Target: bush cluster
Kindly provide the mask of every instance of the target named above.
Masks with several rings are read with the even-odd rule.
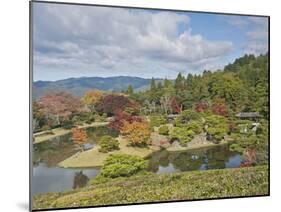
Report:
[[[161,135],[169,135],[169,127],[166,125],[162,125],[164,126],[160,126],[158,130],[158,133]]]
[[[180,127],[181,127],[187,124],[192,121],[199,121],[197,122],[201,121],[202,118],[201,118],[200,114],[192,110],[184,110],[175,120],[175,126]]]
[[[120,149],[119,148],[119,144],[118,140],[117,140],[110,136],[103,136],[99,142],[100,147],[99,151],[105,153],[116,150]]]
[[[165,116],[157,115],[153,115],[155,116],[150,116],[150,126],[151,128],[156,127],[160,127],[158,126],[163,125],[167,123],[167,120]]]
[[[224,137],[227,133],[228,131],[228,127],[227,120],[225,117],[217,115],[213,115],[206,117],[206,124],[207,126],[206,131],[211,137],[213,141],[217,143],[224,139]]]
[[[194,138],[195,134],[195,132],[191,130],[189,130],[185,127],[174,127],[172,133],[171,132],[171,137],[174,141],[174,139],[178,139],[180,143],[181,146],[186,146],[188,142],[189,142]]]
[[[129,155],[125,154],[113,154],[108,157],[105,161],[103,166],[100,172],[96,178],[91,182],[94,183],[98,183],[107,181],[114,178],[123,177],[128,177],[133,175],[142,174],[146,173],[146,170],[148,166],[147,161],[142,158],[138,156]]]

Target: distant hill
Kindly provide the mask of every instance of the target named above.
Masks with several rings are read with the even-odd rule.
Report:
[[[116,77],[109,77],[105,78],[101,77],[90,77],[72,78],[55,81],[37,81],[33,83],[33,98],[37,99],[42,96],[49,92],[54,91],[67,91],[77,96],[82,96],[85,91],[92,89],[97,89],[105,91],[119,91],[126,90],[129,85],[132,85],[135,91],[140,91],[148,89],[150,84],[150,79],[146,79],[138,77],[122,76],[118,76]]]

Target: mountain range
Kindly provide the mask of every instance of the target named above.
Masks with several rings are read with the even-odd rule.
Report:
[[[61,80],[53,81],[37,81],[33,82],[33,98],[37,99],[49,92],[66,91],[71,93],[77,96],[82,96],[85,91],[92,89],[97,89],[105,91],[120,91],[127,90],[128,86],[131,84],[135,91],[143,91],[148,89],[150,85],[150,80],[152,79],[147,79],[138,77],[122,76],[118,76],[114,77],[105,77],[107,78],[99,77],[92,77],[70,78]]]

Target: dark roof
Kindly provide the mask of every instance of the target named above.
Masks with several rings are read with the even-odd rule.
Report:
[[[257,112],[241,112],[237,114],[236,113],[236,117],[243,118],[254,118],[261,117],[261,115]]]

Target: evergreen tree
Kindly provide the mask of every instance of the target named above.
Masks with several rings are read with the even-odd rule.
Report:
[[[132,85],[129,85],[127,91],[128,94],[131,95],[134,93]]]

